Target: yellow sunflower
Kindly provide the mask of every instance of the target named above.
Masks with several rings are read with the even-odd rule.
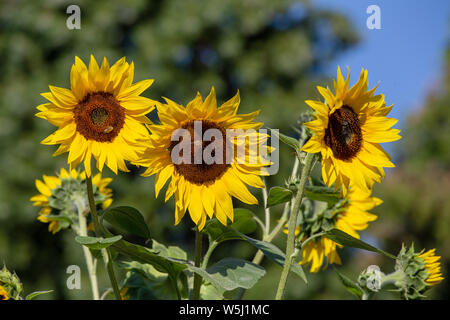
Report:
[[[264,184],[260,176],[269,174],[263,168],[269,164],[254,147],[263,144],[269,136],[258,131],[263,124],[252,121],[260,112],[238,115],[237,111],[240,101],[239,92],[231,99],[218,107],[214,87],[207,97],[204,101],[200,94],[185,107],[165,98],[167,104],[158,105],[159,124],[150,125],[151,136],[147,147],[138,164],[149,168],[143,174],[144,177],[156,174],[155,188],[156,198],[167,181],[171,178],[165,197],[166,202],[173,194],[176,200],[175,225],[177,225],[188,209],[191,218],[200,230],[204,227],[207,217],[211,218],[215,216],[225,226],[228,218],[233,222],[233,211],[232,196],[248,204],[257,204],[258,200],[248,191],[246,184],[258,188],[263,188]],[[213,148],[211,154],[216,160],[201,156]],[[172,138],[179,132],[186,134],[178,139]],[[181,150],[180,144],[190,148]],[[265,146],[267,152],[271,151],[271,147]],[[208,138],[209,133],[214,135]]]
[[[49,223],[48,230],[54,234],[59,231],[64,225],[64,221],[56,218],[56,216],[65,216],[69,218],[73,218],[77,216],[77,212],[73,212],[73,197],[75,193],[80,192],[84,193],[86,188],[84,182],[86,178],[86,172],[79,173],[74,169],[68,172],[62,167],[58,176],[51,176],[43,175],[43,180],[36,179],[35,184],[40,194],[34,196],[30,199],[34,206],[42,207],[37,218],[40,222]],[[97,200],[101,200],[101,208],[105,209],[109,207],[113,201],[112,196],[112,190],[107,187],[112,180],[111,178],[102,178],[100,172],[92,178],[92,182],[96,189],[95,195]],[[70,182],[63,185],[63,181]]]
[[[418,256],[421,259],[425,262],[425,268],[429,275],[425,281],[426,281],[427,285],[432,286],[434,286],[442,282],[444,279],[441,272],[440,256],[435,256],[435,250],[437,249],[432,249]]]
[[[375,197],[370,197],[370,193],[356,189],[349,189],[344,201],[343,206],[332,212],[330,216],[322,215],[313,221],[306,219],[296,228],[295,234],[304,241],[309,238],[323,231],[332,226],[354,237],[359,239],[359,234],[356,232],[368,228],[368,223],[377,219],[377,216],[367,211],[381,204],[382,200]],[[341,264],[340,258],[337,252],[337,248],[342,248],[342,246],[324,236],[320,236],[309,241],[304,245],[302,253],[302,259],[298,264],[306,264],[311,263],[310,272],[318,272],[322,266],[326,257],[326,264],[324,270],[331,263]],[[322,228],[315,228],[319,223]],[[287,233],[286,229],[283,233]],[[313,232],[312,228],[316,229]]]
[[[2,286],[0,284],[0,300],[9,300],[10,298],[9,292]]]
[[[144,124],[151,123],[145,115],[153,110],[157,102],[139,95],[153,83],[153,79],[145,80],[132,84],[134,75],[134,63],[128,64],[123,57],[111,67],[105,57],[100,68],[92,54],[88,68],[77,56],[70,72],[71,90],[50,86],[50,92],[42,93],[43,97],[50,101],[37,107],[40,112],[35,115],[46,120],[60,128],[41,142],[46,145],[61,144],[53,156],[68,152],[68,162],[72,170],[83,161],[86,172],[91,177],[91,159],[92,155],[97,161],[97,167],[101,172],[105,163],[115,174],[119,170],[128,171],[124,160],[134,160],[141,147],[140,141],[148,139],[148,132]]]
[[[368,91],[368,81],[367,70],[362,69],[359,81],[349,89],[350,69],[345,81],[338,67],[337,79],[334,83],[335,95],[328,89],[320,86],[316,87],[326,102],[309,100],[305,101],[315,112],[316,119],[305,124],[313,133],[311,139],[302,147],[303,151],[310,153],[322,153],[322,176],[325,183],[330,187],[334,182],[336,190],[342,187],[345,194],[351,184],[363,190],[371,189],[375,182],[380,182],[385,175],[383,167],[394,167],[390,157],[378,143],[391,142],[401,138],[398,134],[400,130],[391,128],[398,120],[387,117],[393,106],[386,107],[384,94],[374,95],[376,87]]]

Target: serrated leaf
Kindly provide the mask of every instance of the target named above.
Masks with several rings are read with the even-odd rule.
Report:
[[[121,234],[116,236],[106,238],[98,237],[80,236],[76,236],[75,239],[77,242],[93,250],[98,250],[106,248],[112,245],[121,239],[122,238]]]
[[[364,242],[361,240],[357,239],[346,233],[338,229],[334,228],[326,232],[325,236],[334,241],[344,246],[349,247],[357,248],[369,251],[374,252],[380,253],[390,258],[397,258],[393,255]]]
[[[271,207],[278,204],[284,203],[290,201],[293,195],[292,191],[286,188],[277,186],[276,187],[272,187],[269,191],[268,197],[267,199],[267,203],[266,207]]]
[[[361,299],[364,293],[358,285],[347,277],[339,272],[338,271],[335,267],[334,270],[338,276],[339,279],[347,291],[354,295],[360,299]]]
[[[136,209],[132,207],[126,206],[119,206],[108,210],[104,213],[102,217],[120,232],[132,234],[140,236],[144,238],[150,238],[150,232],[147,224],[142,214]]]
[[[271,133],[274,135],[278,137],[280,141],[297,151],[300,149],[300,145],[298,140],[294,138],[287,136],[281,133],[278,132],[280,131],[274,130],[272,128]]]
[[[326,187],[322,186],[306,186],[305,191],[305,195],[308,199],[326,202],[331,205],[333,205],[338,202],[341,198],[340,194],[336,192],[331,188]]]
[[[30,294],[26,296],[25,300],[31,300],[38,296],[45,294],[47,294],[53,292],[53,290],[50,290],[46,291],[38,291],[31,293]]]

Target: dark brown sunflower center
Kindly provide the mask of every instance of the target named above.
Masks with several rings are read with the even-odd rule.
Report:
[[[332,149],[335,158],[343,160],[349,160],[356,156],[356,155],[360,150],[362,146],[362,135],[360,123],[357,115],[351,107],[345,105],[329,116],[328,126],[325,131],[325,137],[324,137],[326,145]]]
[[[179,140],[171,142],[169,149],[176,171],[188,181],[197,184],[204,184],[216,180],[226,171],[229,166],[226,161],[227,148],[226,137],[226,132],[224,128],[213,122],[204,120],[200,121],[190,121],[183,124],[179,131],[185,135],[179,135]]]
[[[95,140],[101,142],[110,142],[118,135],[124,124],[125,114],[123,109],[111,93],[97,92],[95,93],[90,93],[74,108],[74,117],[78,132],[84,136],[87,140]]]

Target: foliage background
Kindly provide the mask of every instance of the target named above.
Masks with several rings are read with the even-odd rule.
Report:
[[[37,290],[55,290],[45,298],[62,299],[90,298],[88,279],[84,276],[82,290],[66,289],[67,265],[77,264],[84,268],[81,248],[74,242],[72,233],[68,230],[55,235],[47,233],[47,226],[36,221],[37,209],[28,201],[35,193],[34,180],[45,174],[52,174],[65,164],[66,156],[51,157],[54,147],[40,145],[40,141],[54,130],[50,124],[35,117],[35,107],[45,101],[39,94],[46,91],[49,84],[64,87],[69,87],[69,70],[76,54],[86,61],[92,52],[99,61],[106,55],[111,64],[124,55],[137,64],[135,79],[154,78],[156,83],[144,94],[154,99],[164,96],[184,104],[193,98],[197,90],[206,95],[213,84],[221,101],[230,98],[239,89],[241,93],[241,112],[249,112],[261,107],[260,119],[269,127],[278,128],[284,133],[295,136],[294,126],[299,115],[307,106],[302,102],[307,98],[319,98],[315,88],[318,83],[331,83],[324,76],[322,67],[343,52],[352,49],[361,38],[347,16],[325,9],[319,9],[310,1],[175,0],[157,1],[131,0],[124,3],[120,1],[64,1],[60,0],[26,1],[2,0],[0,4],[0,178],[0,260],[19,274],[27,293]],[[386,180],[375,187],[374,194],[384,200],[384,204],[373,211],[381,216],[362,235],[364,239],[396,254],[403,242],[426,248],[436,247],[443,258],[444,277],[448,278],[446,268],[450,260],[450,240],[448,233],[450,222],[450,116],[450,68],[448,64],[442,75],[441,87],[430,94],[424,107],[406,120],[402,131],[403,139],[392,148],[397,168],[388,172]],[[154,178],[139,177],[140,169],[132,168],[132,173],[115,176],[107,169],[103,174],[114,178],[113,186],[116,205],[132,205],[143,211],[154,239],[165,244],[178,245],[189,252],[193,251],[192,222],[185,218],[178,227],[173,226],[173,199],[166,206],[161,198],[154,199]],[[325,272],[309,275],[310,283],[307,287],[297,277],[290,278],[287,289],[287,299],[347,299],[352,298],[340,285],[331,267]],[[342,255],[344,265],[339,270],[353,279],[364,268],[371,264],[382,264],[386,271],[394,266],[379,255],[344,248]],[[268,273],[244,298],[272,299],[281,269],[270,262],[263,261]],[[251,259],[255,250],[245,243],[231,242],[220,246],[212,259],[230,255]],[[279,175],[267,180],[269,185],[279,185],[288,177],[294,157],[287,147],[281,146]],[[66,7],[71,4],[78,4],[82,10],[81,30],[67,30],[66,25]],[[450,295],[448,279],[428,293],[430,298],[448,299]],[[283,249],[285,238],[280,235],[275,242]],[[281,207],[273,210],[273,223],[279,216]],[[100,286],[104,289],[109,282],[101,277]],[[378,298],[393,298],[395,295],[382,295]],[[450,63],[450,54],[442,56]],[[98,274],[106,274],[100,267]]]

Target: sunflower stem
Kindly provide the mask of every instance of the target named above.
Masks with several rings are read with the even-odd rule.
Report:
[[[97,237],[104,237],[102,230],[99,223],[94,197],[93,191],[92,180],[91,176],[87,176],[86,179],[87,190],[90,209],[94,225],[95,232]],[[109,248],[101,250],[105,265],[107,269],[108,274],[114,293],[116,299],[121,300],[120,292],[116,278],[114,273],[113,264]]]
[[[285,204],[282,215],[276,226],[274,228],[268,235],[263,237],[263,241],[271,242],[282,229],[284,225],[287,220],[287,216],[289,211],[289,206],[290,202]],[[251,263],[258,265],[263,261],[264,255],[262,251],[258,250],[253,259]],[[298,170],[299,165],[299,161],[297,157],[295,157],[295,162],[291,174],[292,179],[296,177]],[[245,288],[239,288],[235,298],[235,300],[241,300],[245,292]]]
[[[219,243],[215,241],[210,241],[210,243],[208,249],[203,258],[202,265],[201,264],[202,269],[206,269],[209,261],[209,259],[212,253],[215,249]]]
[[[196,268],[201,266],[202,254],[202,235],[198,228],[196,229],[195,246],[195,264]],[[200,296],[200,292],[202,280],[201,276],[195,272],[194,276],[193,293],[193,300],[199,300]]]
[[[81,245],[84,255],[84,256],[88,271],[93,296],[93,300],[99,300],[99,294],[97,277],[96,272],[96,259],[92,255],[88,247]],[[78,214],[79,226],[76,230],[76,233],[80,236],[87,236],[87,222],[85,214],[87,209],[85,202],[81,203],[81,201],[74,201],[77,208]]]
[[[298,189],[293,203],[293,207],[289,217],[288,230],[288,234],[286,248],[286,257],[284,266],[281,275],[275,299],[280,300],[283,298],[284,292],[291,266],[294,255],[293,255],[295,247],[295,231],[297,220],[298,215],[303,196],[306,183],[311,171],[314,162],[315,154],[308,153],[305,159],[305,163],[302,172]]]
[[[267,197],[268,199],[267,189],[265,185],[263,189],[262,187],[263,203],[265,210],[265,222],[264,237],[266,237],[269,235],[270,229],[270,209],[271,208],[267,207]]]

